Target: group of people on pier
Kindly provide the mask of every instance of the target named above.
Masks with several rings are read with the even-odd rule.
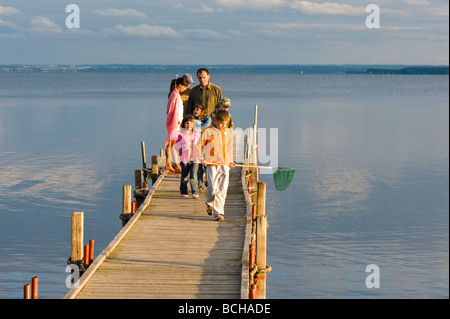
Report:
[[[212,215],[219,221],[224,221],[224,208],[228,188],[230,167],[234,167],[233,156],[233,142],[231,130],[233,126],[232,118],[228,111],[231,107],[230,99],[222,96],[222,91],[220,87],[210,82],[210,72],[205,68],[200,68],[196,73],[199,84],[189,90],[189,86],[195,83],[191,75],[186,74],[172,81],[167,106],[167,118],[166,123],[168,134],[165,145],[166,159],[166,169],[176,173],[181,173],[180,184],[180,196],[189,198],[188,183],[190,184],[193,198],[198,200],[200,192],[204,192],[206,187],[206,210],[208,215]],[[206,173],[206,182],[203,178]]]

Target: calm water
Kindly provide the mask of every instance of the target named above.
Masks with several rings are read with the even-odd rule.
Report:
[[[276,192],[270,175],[260,175],[267,184],[267,212],[269,224],[268,263],[273,268],[268,281],[268,298],[449,298],[449,89],[448,76],[295,75],[291,74],[250,74],[230,72],[213,74],[211,81],[221,86],[225,95],[231,98],[233,107],[231,111],[236,126],[246,128],[252,124],[254,105],[259,104],[258,127],[263,128],[278,128],[278,165],[297,168],[294,181],[285,192]],[[141,167],[140,141],[146,141],[148,156],[157,154],[165,137],[164,119],[169,83],[174,74],[0,74],[0,298],[22,298],[23,285],[30,282],[32,276],[40,276],[40,298],[60,298],[65,295],[66,261],[70,254],[70,218],[73,211],[85,211],[85,239],[95,239],[97,256],[122,228],[120,219],[122,184],[134,184],[134,170]],[[367,289],[365,268],[370,264],[377,264],[380,270],[380,288]],[[196,70],[178,70],[180,74]]]

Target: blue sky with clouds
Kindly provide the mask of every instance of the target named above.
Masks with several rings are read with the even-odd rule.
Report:
[[[59,0],[0,0],[0,64],[101,64],[114,63],[137,64],[413,64],[449,65],[449,2],[445,0],[335,0],[326,1],[272,0],[156,0],[71,0],[66,2]],[[80,7],[80,29],[70,29],[66,28],[66,6],[72,3]],[[366,12],[366,6],[376,4],[380,9],[380,28],[366,28],[366,18],[371,14]]]

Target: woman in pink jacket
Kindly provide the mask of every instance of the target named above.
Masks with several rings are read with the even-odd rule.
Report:
[[[180,93],[184,92],[189,86],[188,80],[184,77],[181,77],[176,80],[176,87],[172,91],[169,96],[166,113],[167,115],[166,125],[168,133],[165,144],[166,160],[166,169],[176,172],[181,172],[181,168],[179,163],[175,163],[176,168],[174,170],[171,165],[171,150],[175,143],[178,135],[179,128],[183,118],[183,102],[181,98]]]

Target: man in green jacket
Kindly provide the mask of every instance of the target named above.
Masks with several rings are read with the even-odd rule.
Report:
[[[205,106],[207,108],[208,116],[213,112],[215,108],[219,103],[222,96],[222,91],[220,87],[214,84],[209,82],[210,78],[209,71],[205,68],[200,68],[197,72],[197,77],[200,84],[191,89],[191,90],[187,104],[187,109],[192,115],[194,108],[194,106],[198,104]]]

